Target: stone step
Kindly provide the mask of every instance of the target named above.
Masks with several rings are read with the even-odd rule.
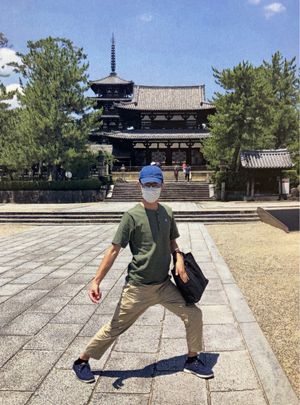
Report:
[[[114,219],[121,220],[122,215],[99,216],[83,217],[78,216],[74,217],[52,216],[43,216],[34,215],[30,216],[14,216],[0,217],[0,221],[19,220],[40,220],[44,221],[51,220],[79,221],[86,221],[99,220]],[[226,218],[224,219],[231,218],[248,218],[252,217],[256,218],[258,216],[254,214],[252,215],[247,214],[243,215],[239,214],[233,215],[227,214],[229,215],[206,215],[175,215],[175,219],[193,218],[195,220],[205,218],[214,218],[219,219]]]
[[[182,182],[180,183],[174,182],[165,183],[160,199],[162,201],[200,201],[209,200],[209,184],[204,182]],[[113,188],[112,193],[105,199],[110,201],[127,202],[134,201],[140,198],[141,193],[137,182],[131,183],[116,183]]]
[[[91,219],[60,219],[50,218],[46,219],[18,218],[13,218],[7,219],[1,218],[0,223],[4,224],[7,223],[11,224],[16,223],[20,224],[47,225],[83,225],[109,223],[119,223],[121,218],[113,218]],[[180,218],[176,218],[176,222],[187,222],[214,223],[221,223],[254,222],[260,221],[259,217],[219,217],[221,218],[213,217],[203,217],[199,218],[191,217],[182,217]]]
[[[110,223],[119,223],[124,211],[119,211],[117,212],[86,212],[82,213],[78,212],[23,212],[4,212],[0,213],[0,223],[23,223],[41,225],[50,225],[54,224],[61,225],[91,224]],[[209,211],[174,211],[175,221],[182,222],[220,223],[225,222],[251,222],[260,220],[256,210],[241,210],[233,211],[227,210],[213,211]]]
[[[177,195],[179,196],[168,196],[160,198],[161,203],[162,202],[171,202],[175,201],[179,202],[182,201],[187,202],[191,201],[192,202],[203,201],[207,201],[212,200],[207,196],[183,196]],[[130,202],[139,201],[140,199],[134,196],[130,197],[118,196],[114,196],[116,197],[108,198],[104,201],[123,202]]]
[[[35,216],[40,217],[59,217],[82,218],[86,217],[119,216],[123,215],[124,211],[101,211],[103,212],[96,211],[90,212],[0,212],[0,217],[17,217],[21,216],[26,217],[31,217]],[[257,215],[257,210],[212,210],[190,211],[178,211],[174,210],[174,216],[213,216],[236,215]]]

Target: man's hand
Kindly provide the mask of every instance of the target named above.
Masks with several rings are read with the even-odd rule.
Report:
[[[99,303],[100,300],[102,295],[100,290],[99,285],[96,281],[93,280],[89,288],[88,294],[92,302],[97,303]]]
[[[175,274],[179,276],[184,283],[188,283],[187,282],[189,279],[187,273],[186,273],[183,261],[177,261],[176,263],[175,270]]]

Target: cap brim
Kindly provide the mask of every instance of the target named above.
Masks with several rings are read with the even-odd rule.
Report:
[[[149,177],[145,177],[147,178],[140,179],[140,181],[142,184],[149,183],[155,183],[162,184],[162,181],[157,179],[158,178]]]

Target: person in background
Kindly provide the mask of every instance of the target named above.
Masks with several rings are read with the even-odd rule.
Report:
[[[125,180],[125,171],[126,169],[124,164],[123,163],[120,169],[120,170],[122,174],[122,180]]]
[[[187,165],[185,161],[182,163],[182,168],[184,176],[185,178],[185,172]]]
[[[189,182],[190,180],[191,170],[191,166],[189,165],[187,165],[185,169],[185,180]]]
[[[174,167],[174,173],[175,181],[178,182],[179,171],[179,167],[177,163]]]

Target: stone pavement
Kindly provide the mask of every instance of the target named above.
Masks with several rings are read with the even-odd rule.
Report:
[[[122,251],[102,284],[104,298],[99,305],[92,304],[87,295],[87,285],[94,275],[100,261],[118,225],[57,226],[44,226],[0,239],[0,405],[27,404],[32,405],[135,404],[145,404],[261,405],[265,404],[288,405],[298,404],[297,398],[229,270],[204,225],[197,223],[179,223],[180,237],[179,244],[185,252],[191,249],[210,282],[201,302],[204,320],[204,331],[205,359],[214,368],[215,378],[208,381],[181,372],[186,352],[185,332],[182,322],[159,306],[152,307],[116,342],[100,361],[91,361],[92,368],[98,376],[96,384],[86,385],[77,380],[71,370],[72,362],[101,325],[110,319],[119,298],[130,253],[128,248]]]

